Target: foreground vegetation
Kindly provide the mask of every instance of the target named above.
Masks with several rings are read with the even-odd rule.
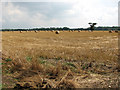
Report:
[[[104,31],[86,32],[85,31],[79,32],[76,31],[72,32],[64,31],[63,33],[61,30],[60,34],[55,34],[53,30],[53,32],[47,32],[43,31],[35,33],[36,32],[25,32],[25,31],[21,33],[16,31],[17,32],[3,32],[2,35],[2,49],[3,82],[3,88],[87,88],[85,87],[93,88],[98,87],[102,88],[102,87],[106,88],[110,87],[114,88],[118,87],[118,75],[119,71],[118,60],[118,33],[109,33]]]

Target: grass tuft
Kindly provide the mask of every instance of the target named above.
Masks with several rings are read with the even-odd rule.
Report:
[[[8,58],[4,60],[7,62],[12,61],[12,59]]]

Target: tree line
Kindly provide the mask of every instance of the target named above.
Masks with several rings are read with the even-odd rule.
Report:
[[[74,31],[72,30],[76,31],[81,30],[79,31],[84,31],[91,30],[91,27],[85,28],[76,28],[62,27],[56,27],[58,28],[54,27],[49,27],[51,28],[39,28],[25,29],[1,29],[0,31],[36,31],[34,30],[41,31],[53,31],[51,30],[57,31],[55,30],[64,31],[62,30],[67,31]],[[115,26],[111,27],[106,27],[101,26],[97,27],[93,27],[95,28],[92,30],[99,31],[107,31],[111,30],[115,31],[116,30],[120,30],[120,27]]]

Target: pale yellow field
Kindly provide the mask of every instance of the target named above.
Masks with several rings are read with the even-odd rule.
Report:
[[[7,88],[12,88],[19,84],[20,86],[24,88],[24,85],[29,84],[31,87],[36,88],[45,88],[49,86],[52,88],[61,88],[59,87],[68,88],[106,88],[110,87],[114,88],[118,87],[118,75],[119,71],[118,58],[118,33],[112,33],[100,31],[90,32],[66,32],[68,31],[62,32],[61,30],[60,34],[55,34],[55,32],[44,32],[46,31],[38,32],[36,33],[32,31],[33,32],[2,32],[2,47],[3,81],[3,85],[9,87]]]
[[[17,32],[2,32],[2,50],[4,55],[9,56],[12,58],[16,58],[25,59],[27,56],[34,57],[56,58],[58,58],[70,60],[111,60],[115,61],[117,60],[118,50],[118,34],[116,33],[112,33],[100,31],[90,32],[62,32],[61,30],[60,34],[56,34],[53,32],[44,32],[44,31],[36,33],[32,31],[33,32],[21,32],[23,33]]]

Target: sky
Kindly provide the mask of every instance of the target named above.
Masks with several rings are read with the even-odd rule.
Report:
[[[2,29],[3,28],[30,28],[49,27],[60,27],[79,28],[85,28],[89,27],[89,22],[96,23],[97,23],[97,26],[117,26],[118,24],[118,4],[119,0],[63,0],[60,2],[54,1],[38,2],[40,0],[37,0],[37,2],[2,2],[2,20],[1,19],[0,22],[2,21]]]

